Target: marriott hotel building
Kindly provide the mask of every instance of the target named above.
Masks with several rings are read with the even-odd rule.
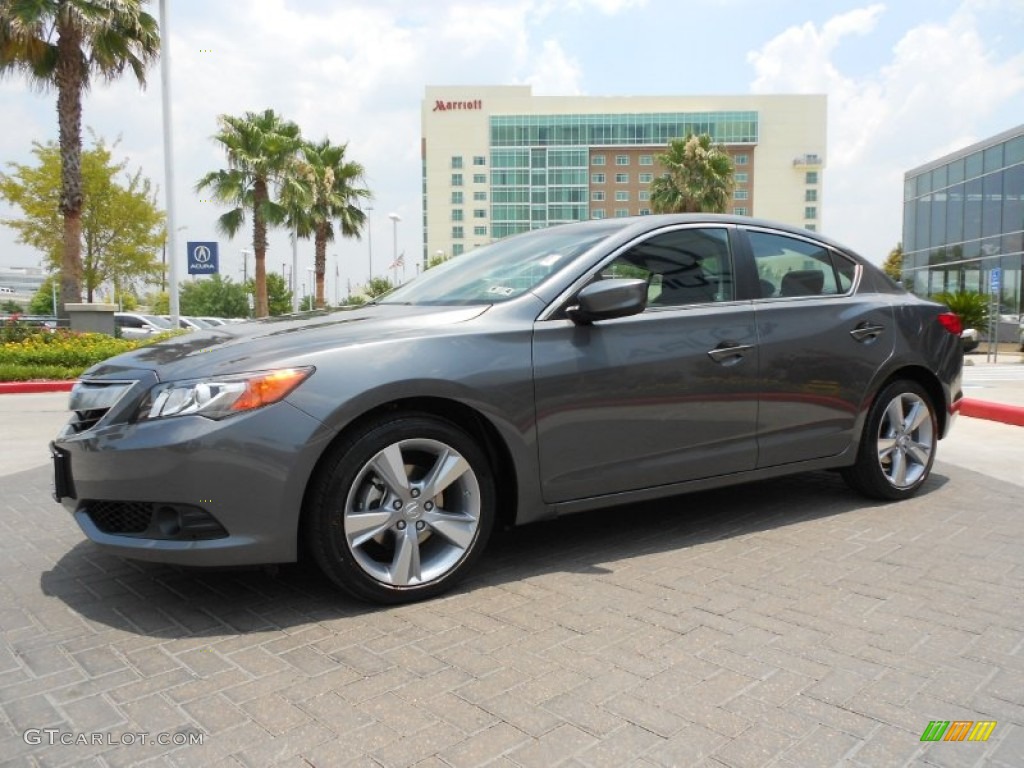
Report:
[[[422,145],[424,262],[436,255],[450,256],[509,235],[551,225],[594,218],[650,214],[650,184],[661,171],[657,159],[671,139],[706,133],[729,152],[735,167],[735,185],[728,213],[772,219],[815,231],[822,221],[826,131],[826,97],[822,95],[640,96],[629,97],[533,96],[529,86],[428,86],[422,106]]]

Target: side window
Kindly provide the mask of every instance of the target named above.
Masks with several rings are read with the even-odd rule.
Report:
[[[758,274],[762,298],[831,295],[845,294],[852,288],[856,267],[854,263],[823,246],[784,235],[757,231],[747,231]]]
[[[600,277],[633,277],[647,280],[649,287],[649,307],[665,307],[714,302],[731,301],[735,294],[732,261],[727,230],[720,228],[695,228],[678,230],[654,236],[631,248],[606,266],[600,273]]]
[[[124,317],[115,317],[115,323],[123,327],[134,328],[142,328],[144,324],[140,319],[130,316]]]

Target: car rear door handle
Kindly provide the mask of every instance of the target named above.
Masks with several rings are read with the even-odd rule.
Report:
[[[850,335],[858,342],[868,342],[873,341],[885,330],[884,326],[865,321],[859,324],[850,331]]]
[[[725,341],[707,352],[708,356],[716,362],[725,365],[731,365],[737,363],[744,357],[746,353],[753,349],[753,345],[746,345]]]

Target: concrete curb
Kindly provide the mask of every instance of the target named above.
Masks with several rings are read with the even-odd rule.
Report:
[[[1024,426],[1024,407],[995,402],[978,400],[969,398],[962,398],[960,405],[960,414],[969,417],[980,418],[1017,426]]]
[[[76,382],[75,380],[69,381],[47,381],[38,380],[34,381],[14,382],[0,382],[0,395],[5,394],[16,394],[58,392],[70,391]]]

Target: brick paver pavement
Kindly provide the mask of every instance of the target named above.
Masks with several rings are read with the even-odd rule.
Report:
[[[822,473],[567,518],[504,533],[493,543],[481,568],[457,593],[428,603],[385,609],[356,604],[304,570],[195,571],[124,561],[98,553],[48,495],[47,469],[0,477],[0,761],[3,765],[168,766],[615,766],[1005,766],[1024,766],[1024,488],[940,464],[923,494],[903,504],[867,504],[847,491],[837,475]],[[995,720],[988,742],[920,742],[929,720]],[[141,732],[170,734],[170,742],[202,734],[203,745],[142,743]],[[53,739],[96,738],[98,743],[51,745],[28,729],[56,729]]]

